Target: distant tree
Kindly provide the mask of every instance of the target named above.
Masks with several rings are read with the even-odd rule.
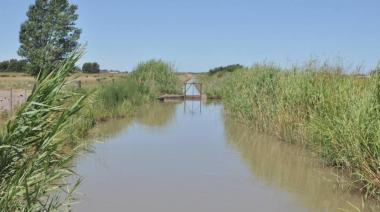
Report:
[[[7,71],[10,72],[22,72],[26,71],[25,68],[26,64],[27,63],[23,60],[18,61],[17,59],[12,59],[10,60],[9,61],[9,65]]]
[[[22,60],[13,59],[9,60],[0,62],[0,72],[27,72],[28,70],[28,64],[26,60]]]
[[[98,63],[94,62],[92,63],[84,63],[82,67],[82,72],[87,73],[99,73],[100,71],[100,67]]]
[[[234,65],[223,66],[211,69],[210,71],[209,69],[209,74],[212,75],[216,73],[227,72],[232,72],[236,70],[244,68],[245,67],[239,64],[232,64]]]
[[[78,15],[76,14],[77,6],[69,3],[68,0],[36,0],[34,4],[30,6],[27,15],[28,18],[21,26],[19,38],[21,44],[17,53],[31,63],[31,73],[37,75],[42,70],[47,73],[51,71],[53,67],[68,56],[78,45],[78,39],[80,38],[81,30],[75,27],[75,22],[78,18]]]
[[[81,72],[81,68],[79,66],[75,66],[73,72]]]
[[[18,63],[17,59],[13,59],[9,60],[9,63],[7,71],[12,72],[10,71],[14,72],[12,71],[16,72],[18,68]]]
[[[9,61],[3,61],[1,62],[0,63],[0,72],[4,72],[7,71],[9,65]]]

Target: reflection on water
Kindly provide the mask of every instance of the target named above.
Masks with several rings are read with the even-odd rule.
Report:
[[[239,125],[229,117],[223,117],[223,107],[219,104],[202,105],[202,112],[187,112],[186,105],[182,104],[158,104],[142,108],[135,118],[127,121],[111,122],[100,127],[99,131],[109,135],[104,143],[95,144],[95,152],[78,159],[76,170],[84,179],[80,189],[80,203],[74,206],[74,211],[126,211],[143,212],[148,211],[177,212],[198,211],[202,212],[259,211],[335,211],[340,208],[354,210],[347,202],[360,206],[360,198],[348,193],[342,194],[334,190],[334,183],[328,182],[328,170],[316,167],[318,163],[309,159],[307,153],[301,149],[286,144],[269,137],[256,134],[251,130]]]
[[[165,104],[161,103],[155,103],[144,105],[143,107],[139,108],[134,117],[129,117],[121,119],[117,119],[99,124],[97,128],[92,129],[90,133],[92,137],[106,137],[110,135],[113,135],[123,130],[126,130],[130,123],[135,122],[141,123],[141,124],[153,127],[158,127],[163,126],[171,121],[175,116],[176,109],[177,103],[170,102]]]
[[[196,100],[191,101],[185,101],[181,104],[183,104],[183,111],[184,113],[195,114],[201,114],[202,112],[202,106],[204,104],[200,101]]]
[[[226,131],[229,143],[237,149],[241,153],[242,157],[251,169],[253,176],[270,185],[278,187],[291,193],[303,202],[308,209],[319,211],[335,211],[339,209],[352,210],[356,208],[362,208],[362,199],[357,195],[352,195],[348,192],[342,192],[342,190],[337,188],[334,170],[322,167],[322,163],[312,158],[309,152],[302,148],[279,141],[276,138],[256,133],[255,131],[243,125],[238,123],[230,117],[226,115],[225,122]],[[375,206],[371,203],[366,204],[366,211]]]
[[[163,126],[171,121],[175,116],[175,112],[177,104],[177,103],[173,102],[169,102],[164,104],[162,103],[158,103],[142,106],[144,107],[140,108],[135,118],[139,123],[149,126],[156,126],[158,127]]]
[[[133,120],[134,119],[127,117],[129,118],[117,119],[97,124],[97,127],[93,129],[91,129],[90,133],[90,137],[93,138],[101,138],[106,137],[110,135],[113,135],[121,131],[121,130],[125,130]]]

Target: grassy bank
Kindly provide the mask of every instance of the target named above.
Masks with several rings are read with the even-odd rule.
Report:
[[[19,110],[8,122],[0,137],[0,209],[7,211],[49,211],[61,208],[65,202],[70,202],[72,189],[68,189],[64,179],[73,174],[70,167],[72,159],[81,148],[82,138],[86,137],[89,130],[99,122],[114,118],[132,115],[136,108],[154,100],[157,94],[168,92],[178,92],[180,88],[172,66],[161,61],[152,60],[138,65],[132,73],[126,77],[103,84],[99,87],[87,87],[79,89],[68,86],[66,79],[73,68],[80,55],[74,56],[63,63],[61,67],[46,77],[37,80],[33,90],[26,103],[21,106]]]
[[[175,74],[176,70],[169,64],[159,60],[151,60],[140,64],[127,76],[110,81],[97,86],[86,86],[80,89],[73,88],[75,91],[90,96],[86,101],[85,106],[77,116],[71,120],[72,122],[71,128],[68,129],[72,136],[70,140],[75,146],[77,142],[88,135],[88,131],[98,123],[133,115],[139,108],[155,100],[160,94],[167,93],[179,93],[181,89],[180,82]]]
[[[152,60],[140,64],[126,77],[117,79],[111,82],[92,89],[84,89],[83,92],[88,93],[94,93],[92,102],[87,109],[90,115],[94,117],[96,121],[100,121],[108,119],[121,117],[135,110],[135,108],[155,99],[160,95],[166,93],[181,93],[181,85],[175,73],[175,69],[169,64],[162,61]]]
[[[380,192],[380,78],[376,74],[369,77],[344,74],[340,66],[312,65],[286,70],[270,65],[257,65],[247,69],[242,69],[220,79],[210,79],[211,82],[218,84],[216,92],[221,95],[227,109],[249,125],[253,125],[258,129],[274,134],[286,141],[301,143],[307,146],[320,155],[331,165],[347,172],[353,179],[352,184],[357,189],[369,196],[380,198]]]

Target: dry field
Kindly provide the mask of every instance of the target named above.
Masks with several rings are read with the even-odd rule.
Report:
[[[21,73],[15,73],[9,72],[11,73],[0,73],[0,89],[24,89],[31,90],[33,86],[35,81],[34,77],[31,76],[27,74]],[[70,80],[73,81],[81,81],[83,85],[90,84],[95,84],[101,82],[109,81],[116,78],[123,77],[127,76],[128,73],[105,73],[93,74],[75,73],[70,76]]]
[[[25,101],[30,93],[32,89],[35,82],[35,78],[27,74],[21,73],[0,73],[0,112],[9,112],[16,107]],[[114,79],[127,76],[127,73],[106,73],[92,74],[76,73],[71,75],[69,80],[73,86],[78,86],[78,82],[81,81],[81,86],[88,87],[93,86],[97,86],[103,83],[111,81]]]

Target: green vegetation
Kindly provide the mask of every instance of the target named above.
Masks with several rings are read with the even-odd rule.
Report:
[[[78,53],[68,59],[56,70],[48,75],[42,76],[40,75],[31,95],[28,99],[26,103],[21,106],[14,119],[9,121],[4,132],[0,136],[0,208],[4,211],[47,211],[56,209],[61,206],[60,198],[56,193],[58,190],[64,192],[65,183],[61,182],[63,178],[71,173],[69,165],[75,150],[63,154],[63,148],[66,144],[66,139],[65,130],[69,125],[70,118],[74,116],[83,106],[83,101],[86,96],[68,92],[62,90],[66,83],[65,78],[72,69],[79,57]],[[70,198],[71,191],[66,191],[67,198]]]
[[[152,60],[138,65],[131,74],[129,74],[122,78],[114,79],[101,85],[95,86],[84,87],[79,90],[84,94],[89,95],[88,101],[81,112],[72,122],[76,122],[70,130],[72,135],[71,142],[74,142],[80,140],[88,135],[88,131],[96,125],[96,123],[103,122],[112,119],[116,119],[134,115],[138,108],[155,100],[159,95],[169,91],[180,92],[180,84],[175,74],[175,70],[166,62]]]
[[[94,62],[92,63],[84,63],[82,67],[82,72],[85,73],[99,73],[100,71],[100,67],[98,63]]]
[[[234,65],[223,66],[219,67],[209,70],[209,74],[211,75],[218,74],[219,76],[220,77],[227,72],[233,72],[237,70],[242,69],[245,67],[239,64],[232,64]]]
[[[196,81],[202,83],[202,92],[209,98],[220,98],[222,95],[223,81],[229,78],[232,74],[233,73],[227,72],[222,75],[224,76],[220,76],[216,74],[214,75],[210,75],[207,73],[198,74],[196,77]]]
[[[28,64],[26,60],[22,60],[12,59],[10,60],[8,60],[0,62],[0,72],[27,72],[28,70]]]
[[[379,74],[374,74],[369,77],[343,74],[341,67],[325,65],[320,66],[312,64],[308,66],[285,70],[274,65],[256,65],[248,69],[237,71],[220,79],[203,76],[203,81],[211,81],[219,86],[209,88],[217,91],[221,95],[227,110],[231,112],[250,125],[254,125],[258,129],[271,133],[289,142],[298,142],[306,145],[315,152],[321,155],[330,165],[344,170],[352,177],[354,185],[368,196],[380,198],[380,109],[380,79]]]
[[[76,126],[71,129],[73,133],[72,141],[78,140],[87,136],[88,130],[94,127],[99,122],[103,122],[110,119],[121,118],[132,115],[137,111],[137,108],[146,104],[150,103],[156,99],[159,95],[169,91],[174,92],[180,92],[180,84],[171,65],[162,61],[151,60],[140,64],[136,67],[132,73],[122,78],[118,78],[98,86],[84,87],[79,91],[90,96],[89,99],[81,113],[75,118]]]
[[[137,82],[144,86],[149,88],[149,92],[155,97],[160,94],[169,93],[179,93],[181,90],[181,86],[175,73],[175,69],[171,64],[163,62],[162,60],[150,60],[144,63],[140,63],[132,72],[131,77]]]
[[[19,38],[21,45],[18,51],[19,55],[27,59],[30,64],[30,73],[37,76],[41,70],[47,73],[53,70],[57,70],[54,67],[67,57],[76,49],[81,32],[81,30],[75,27],[75,23],[79,16],[76,14],[77,6],[69,4],[68,0],[36,0],[34,4],[30,6],[27,15],[28,19],[21,25],[20,34]]]
[[[223,66],[212,69],[207,73],[198,74],[196,77],[197,81],[203,84],[203,93],[207,95],[209,99],[210,98],[220,98],[222,89],[223,81],[236,71],[245,69],[242,65],[238,64],[233,65]]]

